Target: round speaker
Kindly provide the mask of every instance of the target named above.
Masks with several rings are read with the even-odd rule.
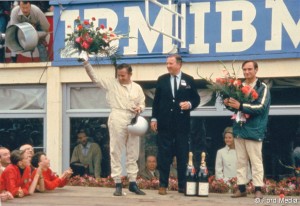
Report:
[[[26,22],[22,23],[20,23],[12,25],[9,26],[6,31],[6,39],[5,37],[6,44],[9,49],[14,52],[20,52],[33,51],[36,47],[38,43],[38,34],[34,27],[30,24]]]

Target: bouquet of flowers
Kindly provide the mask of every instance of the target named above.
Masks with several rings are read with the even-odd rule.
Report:
[[[237,78],[236,72],[232,66],[232,72],[231,74],[225,66],[224,65],[223,72],[223,77],[216,78],[214,82],[210,77],[209,79],[205,79],[207,83],[207,87],[217,94],[217,96],[221,98],[221,102],[223,105],[223,100],[227,98],[233,98],[235,99],[241,103],[248,103],[252,102],[258,98],[258,94],[255,89],[247,85],[243,85],[241,80]],[[242,124],[242,123],[246,122],[246,119],[250,117],[248,114],[244,114],[240,112],[236,112],[238,113],[233,115],[232,119],[236,119],[236,121]],[[233,108],[229,108],[227,109],[234,110]]]
[[[71,57],[79,52],[84,51],[88,53],[86,54],[93,55],[99,55],[103,57],[108,57],[112,58],[116,54],[119,44],[119,39],[128,38],[128,36],[124,35],[119,35],[115,33],[111,27],[106,28],[103,24],[96,26],[95,23],[96,19],[93,17],[91,21],[87,20],[81,21],[79,16],[75,21],[75,29],[71,33],[67,33],[67,38],[65,39],[66,47],[62,51],[62,55],[66,57]],[[70,25],[66,28],[73,29]]]
[[[208,83],[207,87],[217,93],[217,95],[221,97],[222,101],[223,100],[230,97],[235,99],[243,103],[247,102],[251,102],[257,99],[258,98],[258,94],[257,93],[254,89],[247,85],[243,86],[241,80],[237,78],[235,70],[233,69],[232,68],[233,72],[231,75],[230,73],[226,67],[224,67],[223,70],[223,77],[216,78],[214,82],[211,78],[206,80]]]

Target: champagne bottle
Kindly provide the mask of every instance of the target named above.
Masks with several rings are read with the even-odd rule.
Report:
[[[201,163],[200,168],[198,174],[198,182],[197,195],[201,197],[208,197],[209,191],[208,174],[208,172],[205,160],[206,155],[205,152],[202,152],[201,157]]]
[[[186,171],[186,182],[185,195],[188,196],[195,196],[197,193],[196,187],[197,189],[196,173],[195,169],[193,165],[193,153],[191,152],[189,152],[189,159]]]

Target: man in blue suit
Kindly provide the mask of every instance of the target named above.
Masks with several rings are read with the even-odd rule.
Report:
[[[190,128],[190,111],[197,107],[200,102],[200,98],[197,92],[193,77],[181,72],[182,60],[181,56],[174,54],[167,58],[167,68],[169,73],[163,75],[158,78],[153,105],[151,124],[151,129],[158,132],[158,167],[160,174],[160,184],[158,193],[161,195],[167,195],[166,190],[168,187],[168,182],[170,170],[170,167],[174,154],[177,159],[178,183],[178,192],[183,193],[185,189],[185,173],[188,156],[188,140]]]

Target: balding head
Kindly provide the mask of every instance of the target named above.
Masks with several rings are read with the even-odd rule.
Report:
[[[1,164],[3,167],[7,167],[11,162],[10,157],[10,153],[9,149],[8,149],[4,147],[0,147],[0,160]]]

